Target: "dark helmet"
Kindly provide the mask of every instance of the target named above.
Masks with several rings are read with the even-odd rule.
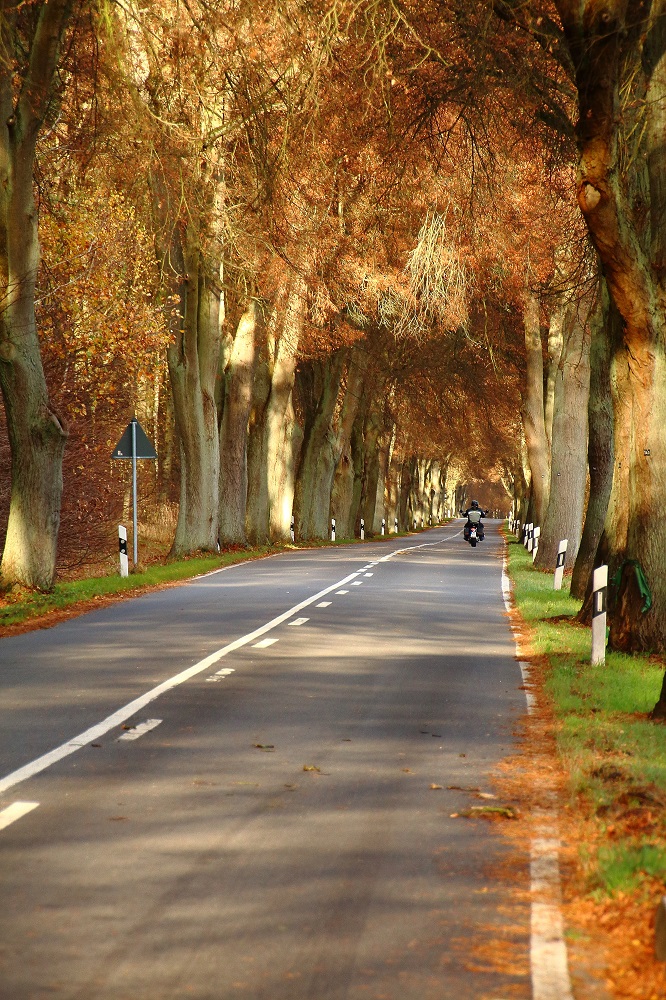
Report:
[[[476,508],[475,509],[479,507],[479,503],[477,500],[473,500],[471,504],[472,508]]]

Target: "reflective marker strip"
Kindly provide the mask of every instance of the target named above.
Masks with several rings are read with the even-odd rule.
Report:
[[[39,806],[38,802],[22,802],[18,801],[0,811],[0,830],[2,830]]]
[[[158,719],[149,719],[127,731],[118,737],[118,741],[123,740],[134,740],[138,738],[158,726],[164,720]]]

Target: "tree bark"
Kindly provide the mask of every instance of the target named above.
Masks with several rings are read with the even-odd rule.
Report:
[[[581,538],[586,479],[587,455],[587,415],[590,373],[589,360],[590,338],[586,303],[584,299],[580,304],[571,304],[563,313],[563,341],[554,381],[554,400],[552,424],[551,471],[548,504],[543,522],[535,564],[540,569],[554,570],[560,540],[567,538],[568,544],[565,566],[574,564]]]
[[[180,454],[180,500],[177,527],[169,556],[176,558],[201,550],[214,551],[217,545],[219,492],[219,440],[215,394],[220,342],[219,315],[219,289],[205,273],[203,257],[195,238],[185,232],[185,254],[178,245],[171,254],[171,262],[181,261],[181,304],[173,340],[167,351],[176,429]]]
[[[524,323],[526,358],[526,375],[525,392],[521,414],[530,470],[534,523],[542,526],[545,511],[550,471],[549,452],[544,419],[544,383],[543,350],[540,326],[538,297],[532,291],[526,291],[524,308]]]
[[[617,311],[609,299],[605,285],[602,280],[597,310],[591,328],[590,369],[590,392],[588,408],[588,463],[590,487],[586,516],[580,546],[572,574],[570,589],[571,595],[580,600],[584,599],[593,569],[595,556],[607,514],[613,479],[613,410],[611,392],[611,341],[618,343],[622,336]]]
[[[352,436],[357,415],[362,407],[365,379],[369,358],[367,348],[363,342],[357,342],[351,350],[347,367],[345,391],[339,419],[334,451],[335,457],[335,472],[331,495],[330,517],[336,518],[336,534],[341,538],[352,538],[354,533],[355,507],[353,516],[355,474],[352,450]]]
[[[295,523],[300,538],[325,539],[329,537],[329,514],[335,466],[333,420],[344,363],[344,351],[337,351],[321,361],[312,362],[299,373],[302,380],[302,396],[307,400],[305,408],[308,415],[304,430],[304,438],[300,464],[297,475],[295,495]]]
[[[245,520],[247,502],[248,470],[247,456],[248,424],[252,402],[252,391],[255,357],[255,339],[259,316],[259,305],[253,297],[247,304],[245,311],[239,321],[225,377],[226,386],[220,436],[219,544],[247,544]]]
[[[71,5],[67,0],[53,0],[40,6],[27,55],[18,33],[19,7],[4,10],[0,27],[0,274],[3,307],[0,316],[0,387],[4,401],[12,464],[10,509],[0,572],[0,580],[5,587],[17,584],[48,591],[54,582],[62,492],[62,460],[68,433],[66,423],[51,403],[43,369],[35,317],[35,287],[40,257],[37,210],[33,193],[36,142],[52,96],[62,40],[70,19]],[[18,97],[13,95],[18,82]]]

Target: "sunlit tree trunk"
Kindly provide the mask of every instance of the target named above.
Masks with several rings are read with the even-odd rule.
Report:
[[[586,482],[587,456],[587,412],[589,393],[589,352],[590,338],[586,302],[578,304],[570,304],[561,314],[562,345],[558,347],[559,359],[555,373],[552,417],[551,476],[548,505],[542,526],[536,562],[537,567],[550,570],[554,569],[560,539],[567,538],[567,564],[574,565],[581,535]]]
[[[617,593],[613,597],[610,618],[610,642],[615,649],[630,650],[666,649],[666,461],[666,436],[663,431],[666,414],[666,360],[664,353],[666,254],[666,164],[663,153],[663,138],[666,125],[666,9],[662,1],[644,10],[623,0],[607,0],[601,13],[595,0],[556,0],[575,68],[579,102],[579,159],[577,198],[599,254],[609,289],[624,322],[625,370],[617,372],[618,399],[615,423],[616,473],[608,518],[618,529],[614,544],[619,544],[623,517],[617,506],[618,493],[627,491],[626,545]],[[627,117],[639,104],[644,110],[641,154],[633,157],[627,175],[621,126],[632,127]],[[629,107],[620,98],[621,78],[631,69],[637,90],[643,85],[643,99]],[[646,612],[634,562],[639,564],[652,594],[652,608]],[[627,422],[618,435],[618,416]]]
[[[245,520],[247,500],[248,477],[247,456],[248,424],[252,400],[252,391],[255,357],[255,339],[259,316],[259,305],[253,297],[248,303],[238,324],[225,375],[225,388],[220,435],[219,535],[221,544],[246,544]]]
[[[541,336],[538,297],[532,292],[528,290],[525,295],[524,312],[524,326],[526,357],[525,389],[521,414],[529,464],[531,472],[531,490],[534,523],[541,525],[545,514],[549,473],[549,452],[544,419],[544,382],[543,349]]]
[[[619,344],[621,340],[621,332],[617,312],[609,301],[605,285],[602,281],[597,308],[591,326],[590,369],[590,392],[588,408],[588,463],[590,483],[589,497],[581,542],[571,578],[570,594],[583,601],[589,583],[608,508],[613,478],[613,407],[611,393],[611,347],[613,342]]]
[[[62,39],[70,18],[71,4],[65,0],[52,0],[38,9],[28,54],[18,33],[19,5],[3,8],[0,26],[0,277],[3,307],[0,316],[0,386],[4,402],[12,463],[10,511],[0,573],[3,587],[17,583],[48,591],[54,582],[62,490],[62,461],[67,435],[66,423],[50,402],[42,364],[35,317],[35,286],[40,257],[37,210],[33,193],[36,142],[52,96]]]
[[[219,485],[219,444],[215,390],[220,341],[219,318],[219,289],[205,272],[202,255],[195,238],[190,244],[185,233],[185,254],[179,255],[180,246],[173,246],[171,257],[172,265],[179,260],[181,277],[180,298],[181,303],[173,341],[167,351],[176,429],[180,454],[180,472],[181,482],[179,512],[171,556],[178,557],[200,550],[214,550],[217,545]]]
[[[274,316],[267,328],[268,338],[266,357],[258,367],[260,371],[254,381],[261,380],[261,388],[255,392],[249,451],[249,483],[247,515],[248,538],[254,542],[289,541],[294,492],[296,459],[302,433],[296,422],[292,398],[305,302],[305,288],[300,280],[294,283],[286,297],[279,297]]]

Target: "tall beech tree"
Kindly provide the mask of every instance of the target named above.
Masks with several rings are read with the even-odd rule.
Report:
[[[620,580],[610,614],[610,643],[619,650],[662,649],[666,646],[666,522],[662,516],[666,501],[666,440],[662,432],[666,415],[666,355],[664,337],[666,321],[666,230],[663,222],[666,209],[666,163],[662,154],[666,99],[666,5],[662,2],[643,3],[555,0],[575,71],[579,108],[578,137],[580,152],[576,188],[578,203],[600,257],[606,282],[623,321],[623,356],[616,359],[615,479],[606,534],[611,577],[618,571]],[[652,607],[646,612],[637,576],[637,563],[641,568],[652,594]]]
[[[4,2],[0,14],[0,263],[2,294],[0,317],[0,386],[4,401],[12,462],[11,498],[8,525],[0,572],[3,585],[18,583],[45,590],[50,589],[54,578],[62,489],[62,458],[67,438],[67,423],[51,404],[43,370],[35,316],[35,287],[39,264],[38,213],[33,190],[37,139],[58,97],[59,82],[56,77],[62,43],[71,20],[72,0],[52,0],[28,5]]]

